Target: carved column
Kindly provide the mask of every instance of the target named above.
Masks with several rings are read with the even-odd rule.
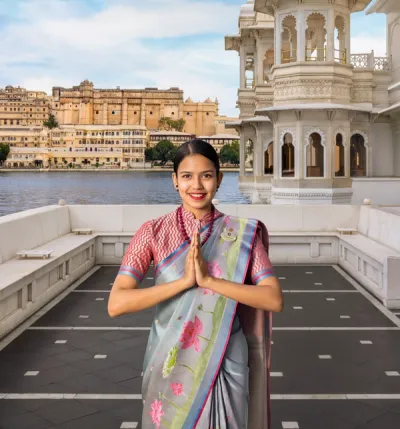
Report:
[[[240,176],[245,176],[245,150],[246,138],[245,133],[243,127],[241,128],[240,137]]]
[[[240,89],[245,89],[246,85],[245,76],[245,71],[246,55],[245,51],[244,46],[241,45],[239,50],[240,60]]]
[[[329,10],[328,15],[326,26],[327,34],[327,61],[334,61],[334,57],[335,57],[334,53],[334,49],[335,43],[334,45],[335,31],[335,24],[334,19],[335,21],[333,10]]]
[[[305,20],[304,11],[300,9],[297,13],[296,19],[297,37],[297,61],[302,62],[306,61],[305,60],[306,41],[305,32]]]

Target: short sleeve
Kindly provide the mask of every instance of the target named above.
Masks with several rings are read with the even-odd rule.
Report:
[[[270,261],[268,254],[268,234],[264,225],[260,224],[258,228],[257,232],[253,246],[252,251],[248,272],[252,282],[255,285],[266,278],[275,276],[274,270]]]
[[[128,275],[136,280],[140,283],[143,279],[148,270],[153,259],[152,242],[153,235],[152,230],[152,222],[148,221],[142,225],[133,237],[125,254],[118,274]]]

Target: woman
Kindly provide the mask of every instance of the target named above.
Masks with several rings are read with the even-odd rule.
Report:
[[[164,428],[177,429],[259,429],[270,428],[269,409],[269,380],[270,312],[282,312],[283,304],[282,294],[268,257],[268,236],[265,226],[259,221],[222,215],[211,203],[222,180],[218,156],[213,147],[203,140],[193,140],[181,145],[174,162],[173,182],[182,199],[182,205],[176,211],[145,223],[134,236],[125,255],[110,295],[108,309],[111,317],[142,310],[156,306],[156,314],[151,329],[144,361],[142,429]],[[144,289],[136,289],[149,268],[154,260],[156,286]]]

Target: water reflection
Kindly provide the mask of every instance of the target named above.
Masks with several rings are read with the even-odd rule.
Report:
[[[170,172],[95,172],[44,172],[40,173],[20,172],[0,172],[0,216],[28,209],[55,204],[62,198],[66,200],[68,204],[175,204],[179,203],[179,196],[173,186]],[[238,191],[238,172],[227,172],[216,197],[223,203],[240,204],[249,204],[248,200]]]

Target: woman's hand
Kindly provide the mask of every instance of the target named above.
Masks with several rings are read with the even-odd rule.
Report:
[[[192,239],[188,253],[186,259],[184,274],[183,279],[185,283],[185,287],[190,288],[194,286],[196,282],[195,264],[194,261],[194,243],[193,239]]]
[[[194,260],[195,270],[196,282],[199,287],[207,288],[207,284],[211,278],[208,271],[208,263],[204,259],[202,255],[200,240],[200,236],[197,230],[192,237],[192,243],[194,243]]]

